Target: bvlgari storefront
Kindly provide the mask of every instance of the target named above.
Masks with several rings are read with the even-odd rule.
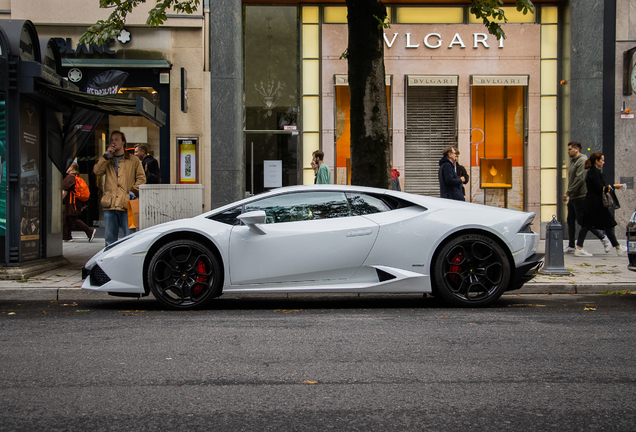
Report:
[[[558,50],[559,7],[538,5],[536,14],[523,15],[512,8],[505,8],[509,23],[505,25],[506,39],[499,41],[468,13],[468,6],[444,7],[407,5],[387,7],[391,23],[384,33],[387,95],[393,167],[399,170],[402,189],[408,192],[439,196],[438,165],[444,146],[456,145],[461,153],[459,162],[470,171],[470,182],[465,186],[466,201],[488,205],[536,212],[545,223],[555,214],[558,166],[557,105],[559,57]],[[313,183],[313,172],[310,166],[312,151],[323,149],[334,183],[347,184],[351,179],[347,61],[342,56],[347,47],[346,6],[259,6],[245,5],[245,84],[247,189],[254,194],[268,188],[256,181],[253,191],[250,186],[255,179],[266,178],[266,160],[283,159],[283,184]]]

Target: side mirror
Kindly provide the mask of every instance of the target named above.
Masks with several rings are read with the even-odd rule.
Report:
[[[260,235],[266,234],[262,229],[257,226],[259,224],[264,224],[266,220],[266,215],[265,211],[259,210],[261,211],[255,211],[244,213],[238,216],[237,219],[244,223],[248,227],[250,231]]]

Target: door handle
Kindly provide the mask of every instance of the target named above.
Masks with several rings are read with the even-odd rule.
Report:
[[[360,230],[355,230],[347,232],[346,237],[355,237],[371,235],[374,231],[371,229],[358,229]]]

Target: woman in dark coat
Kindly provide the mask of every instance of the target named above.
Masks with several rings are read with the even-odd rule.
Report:
[[[604,157],[599,151],[591,154],[585,164],[585,169],[588,170],[586,177],[587,194],[585,198],[584,207],[583,225],[578,236],[575,254],[577,256],[593,256],[582,248],[586,235],[590,228],[603,229],[607,237],[615,248],[619,256],[623,256],[627,249],[619,245],[614,233],[614,228],[617,224],[609,210],[602,205],[602,195],[606,188],[621,188],[623,184],[617,184],[611,185],[607,183],[601,170],[604,164]]]

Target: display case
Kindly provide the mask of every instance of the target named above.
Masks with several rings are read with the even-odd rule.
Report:
[[[501,188],[508,189],[512,188],[512,158],[498,158],[494,159],[490,158],[480,158],[480,188]]]

